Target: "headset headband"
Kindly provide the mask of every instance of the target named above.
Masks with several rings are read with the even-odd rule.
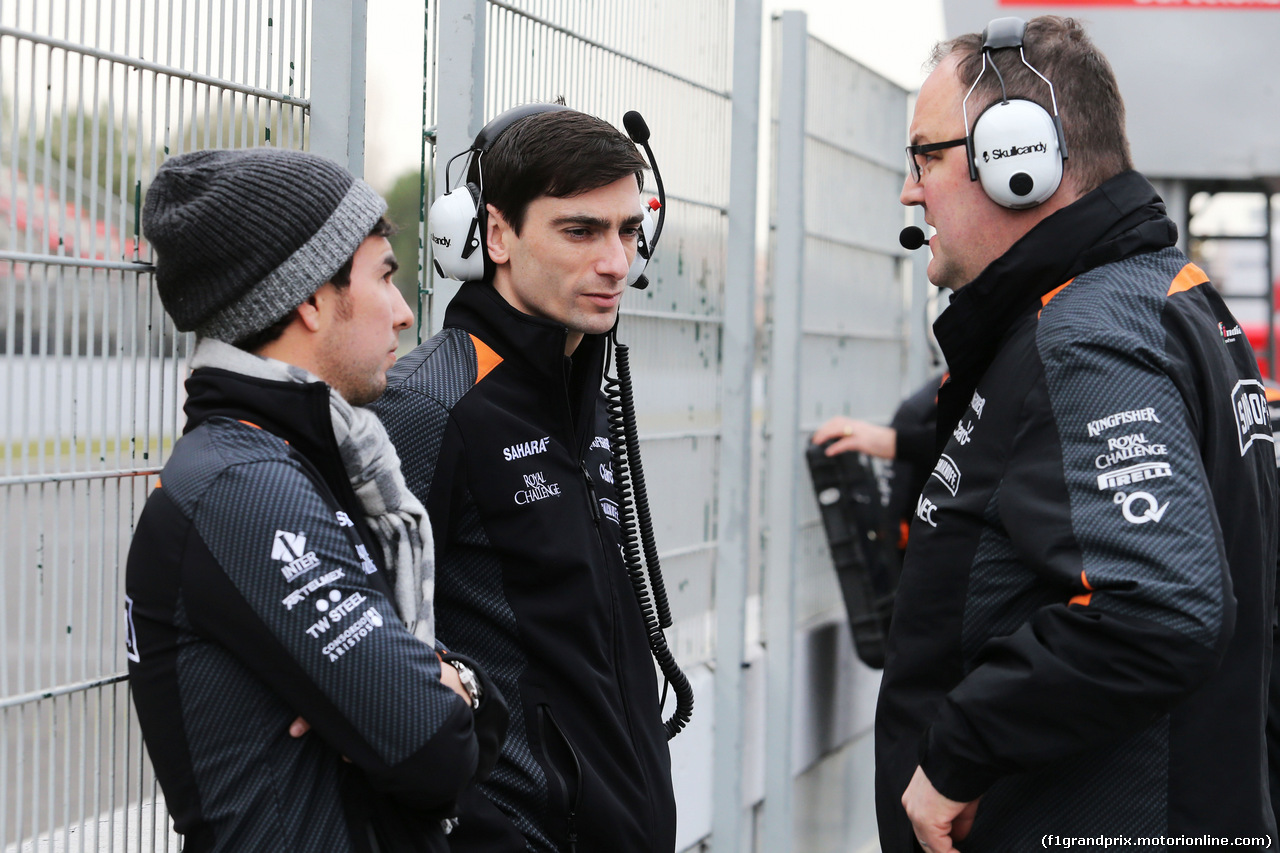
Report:
[[[487,153],[503,132],[515,123],[522,119],[536,114],[561,111],[570,111],[569,107],[560,104],[536,103],[516,106],[498,115],[484,126],[476,136],[471,149],[482,154]]]
[[[1011,16],[991,20],[983,32],[982,67],[978,76],[967,92],[962,103],[962,111],[968,144],[970,180],[975,182],[978,178],[972,131],[968,121],[967,102],[987,69],[991,51],[1017,47],[1022,63],[1047,85],[1050,94],[1052,109],[1051,115],[1058,141],[1061,159],[1065,161],[1069,157],[1064,133],[1058,111],[1053,84],[1025,59],[1024,42],[1027,22],[1020,18]],[[1003,76],[992,58],[989,65],[999,80],[1002,92],[1001,103],[1008,103],[1009,99]]]

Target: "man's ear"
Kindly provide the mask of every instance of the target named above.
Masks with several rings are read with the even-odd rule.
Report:
[[[485,238],[489,256],[495,265],[501,265],[508,262],[510,258],[510,241],[514,233],[510,226],[494,205],[486,203],[487,217],[486,233]]]
[[[310,296],[295,309],[298,318],[306,329],[311,332],[319,331],[321,324],[321,303],[327,294],[321,292],[327,288],[333,289],[333,284],[326,282],[318,291]]]

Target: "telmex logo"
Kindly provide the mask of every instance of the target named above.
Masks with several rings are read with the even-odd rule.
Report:
[[[1044,153],[1048,150],[1045,142],[1039,142],[1033,145],[1025,146],[1012,145],[1007,148],[994,148],[989,151],[983,151],[983,157],[985,163],[990,159],[998,160],[1009,157],[1020,156],[1032,153]]]

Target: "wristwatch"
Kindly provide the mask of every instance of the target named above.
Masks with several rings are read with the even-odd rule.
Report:
[[[457,672],[462,685],[469,695],[473,710],[479,710],[482,698],[482,689],[475,672],[470,666],[456,659],[448,659],[447,661]]]

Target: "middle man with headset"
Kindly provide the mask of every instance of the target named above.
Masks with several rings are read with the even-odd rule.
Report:
[[[459,798],[459,824],[449,838],[453,851],[592,851],[668,853],[675,845],[675,807],[669,756],[646,627],[622,559],[618,510],[601,387],[608,342],[641,240],[644,161],[633,142],[601,119],[556,105],[542,104],[508,110],[482,129],[469,152],[468,184],[433,205],[430,224],[441,274],[466,280],[446,310],[443,330],[398,362],[376,407],[402,460],[406,483],[427,508],[437,542],[437,635],[447,647],[472,655],[485,667],[511,706],[507,743],[490,778]]]

